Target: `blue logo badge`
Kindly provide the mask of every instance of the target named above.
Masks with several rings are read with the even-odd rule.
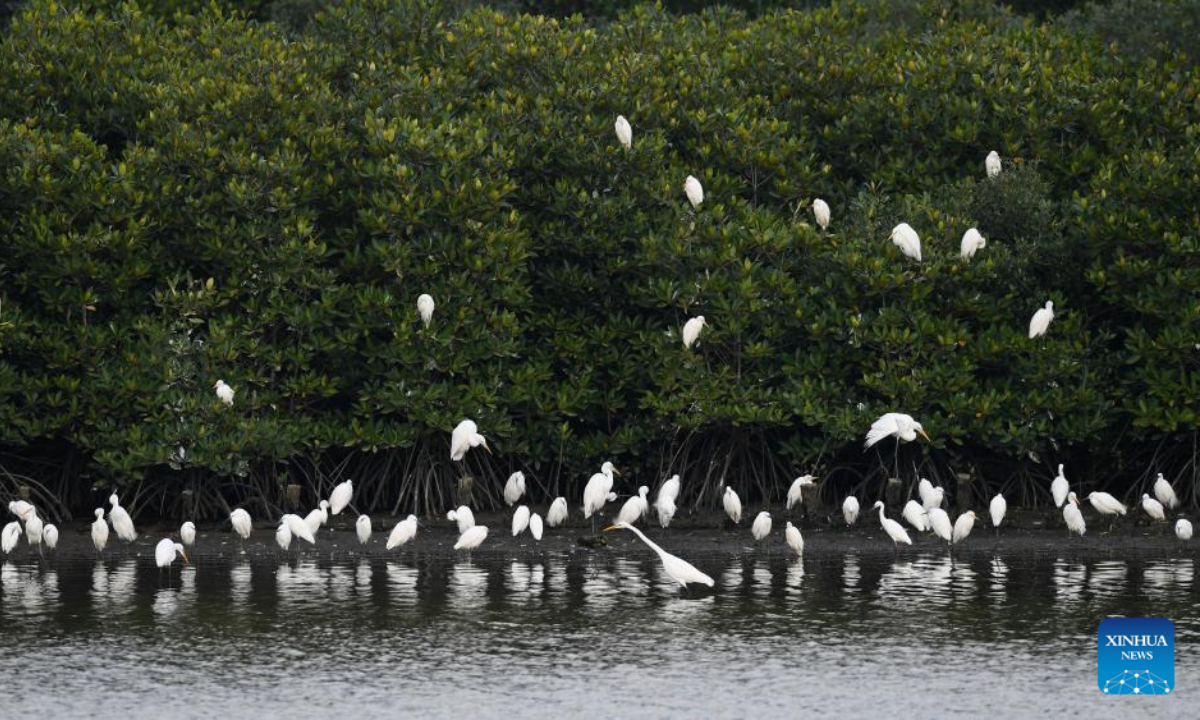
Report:
[[[1108,618],[1101,622],[1098,632],[1098,686],[1103,693],[1114,695],[1163,695],[1175,692],[1174,652],[1175,648],[1174,624],[1165,618]]]

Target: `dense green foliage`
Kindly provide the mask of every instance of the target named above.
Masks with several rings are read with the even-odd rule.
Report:
[[[1071,461],[1082,483],[1127,489],[1164,470],[1195,500],[1194,444],[1200,415],[1200,74],[1181,57],[1140,63],[1087,36],[968,3],[832,8],[773,12],[754,19],[723,11],[678,17],[643,8],[606,27],[479,9],[460,13],[414,0],[359,0],[327,8],[298,37],[213,11],[165,22],[129,6],[96,16],[40,0],[14,18],[0,49],[0,439],[5,467],[52,485],[69,506],[91,502],[91,485],[134,484],[164,513],[184,487],[227,500],[278,502],[280,481],[308,482],[316,492],[341,473],[358,480],[360,507],[445,507],[459,473],[448,461],[448,431],[461,417],[475,418],[498,454],[467,456],[483,503],[513,468],[529,473],[535,496],[570,495],[603,459],[614,459],[634,487],[670,472],[684,473],[684,502],[707,502],[719,482],[777,499],[793,475],[812,468],[840,491],[880,478],[878,454],[860,452],[862,434],[879,413],[899,408],[920,418],[935,442],[905,454],[925,475],[974,469],[995,489]],[[925,263],[909,262],[887,239],[900,220],[922,233]],[[1045,339],[1026,339],[1029,316],[1049,298],[1060,313]],[[680,346],[681,323],[699,313],[712,325],[690,353]],[[958,259],[959,238],[976,225],[989,242],[970,264]],[[819,195],[834,208],[829,232],[819,231],[805,207]],[[702,179],[707,199],[693,213],[681,189],[688,173]],[[431,328],[421,328],[415,298],[428,291],[438,304]],[[617,113],[633,122],[633,148],[625,152],[612,133]],[[234,408],[221,406],[211,388],[219,377],[238,390]],[[1007,170],[989,181],[982,158],[996,148]]]

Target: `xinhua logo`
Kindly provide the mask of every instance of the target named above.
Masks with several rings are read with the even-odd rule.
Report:
[[[1098,632],[1098,685],[1102,692],[1113,695],[1162,695],[1172,693],[1175,689],[1174,655],[1175,637],[1173,622],[1163,618],[1108,618],[1101,622]]]

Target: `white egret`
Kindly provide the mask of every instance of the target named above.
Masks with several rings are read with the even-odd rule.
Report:
[[[284,551],[288,550],[292,541],[293,536],[286,522],[279,525],[275,534],[275,539],[279,547]]]
[[[812,475],[804,475],[795,479],[789,488],[786,500],[786,509],[791,510],[794,506],[802,504],[803,496],[803,489],[805,485],[813,485],[816,478]]]
[[[1056,507],[1062,507],[1067,500],[1070,489],[1069,484],[1064,474],[1064,465],[1058,464],[1058,473],[1051,483],[1051,492]]]
[[[831,212],[830,207],[823,199],[815,198],[811,206],[816,222],[822,230],[826,230],[831,219]]]
[[[531,516],[530,509],[525,505],[520,505],[514,512],[511,523],[511,528],[512,536],[516,537],[522,533],[528,528]]]
[[[1070,492],[1066,503],[1063,508],[1063,517],[1068,529],[1069,534],[1076,533],[1082,537],[1086,531],[1086,525],[1082,514],[1078,506],[1079,502],[1077,496],[1074,492]]]
[[[386,549],[389,550],[402,546],[411,540],[416,536],[418,528],[418,521],[415,515],[410,514],[407,518],[397,523],[392,530],[387,540]]]
[[[1033,339],[1040,336],[1045,335],[1051,322],[1054,318],[1054,305],[1052,301],[1047,301],[1044,307],[1035,312],[1030,321],[1028,335],[1029,339]]]
[[[1003,495],[999,493],[992,498],[989,507],[989,512],[994,528],[998,530],[1007,512],[1007,502]]]
[[[336,516],[346,508],[351,502],[353,495],[353,485],[352,480],[347,480],[335,486],[331,493],[328,501],[329,505],[329,513]]]
[[[160,568],[168,568],[178,555],[182,557],[185,563],[188,559],[183,544],[175,543],[170,538],[161,540],[156,546],[155,551],[155,557],[156,565]]]
[[[732,522],[736,524],[740,523],[742,512],[742,504],[739,496],[733,488],[726,486],[723,497],[723,507],[726,513]]]
[[[510,507],[515,504],[526,491],[526,479],[522,471],[516,471],[510,475],[504,488],[503,495],[505,502]]]
[[[989,179],[997,177],[1001,173],[1002,167],[1001,160],[999,154],[993,150],[986,156],[985,163],[986,174]]]
[[[1188,520],[1180,517],[1173,528],[1178,539],[1185,541],[1190,540],[1193,536],[1193,528],[1192,523]]]
[[[798,556],[803,554],[804,546],[804,541],[800,530],[789,521],[786,525],[784,534],[786,543]]]
[[[543,522],[541,516],[536,513],[532,513],[529,519],[529,529],[531,534],[535,540],[540,541],[543,535]]]
[[[96,518],[92,524],[91,529],[91,535],[95,548],[98,553],[102,552],[105,548],[109,537],[109,530],[108,525],[104,518],[104,510],[101,508],[97,508],[94,513]]]
[[[914,259],[918,262],[922,261],[921,244],[919,236],[915,230],[906,223],[902,222],[893,229],[889,238],[901,251],[907,257]]]
[[[451,460],[455,462],[461,462],[468,450],[481,446],[489,453],[491,452],[486,440],[478,431],[476,423],[470,420],[464,419],[453,429],[451,439]]]
[[[453,548],[455,550],[467,550],[468,552],[479,547],[487,537],[488,529],[486,526],[473,526],[463,531]]]
[[[974,511],[969,511],[960,515],[955,522],[952,531],[952,543],[957,544],[967,538],[971,532],[977,517]]]
[[[638,521],[644,514],[648,513],[649,507],[647,497],[650,489],[646,486],[639,486],[638,495],[630,497],[624,504],[618,514],[617,521],[632,524]]]
[[[696,209],[704,201],[704,190],[699,180],[693,176],[688,175],[683,186],[687,197],[693,208]]]
[[[358,517],[355,524],[356,534],[360,544],[366,544],[370,539],[373,531],[371,519],[369,515],[363,514]]]
[[[218,399],[228,407],[232,407],[234,403],[235,390],[219,378],[214,385],[215,392]]]
[[[633,532],[644,543],[658,554],[667,575],[684,589],[690,584],[701,584],[711,587],[715,584],[712,578],[700,571],[689,563],[667,552],[648,538],[634,526],[619,522],[605,529],[605,532],[623,529]]]
[[[914,500],[909,500],[904,507],[902,513],[903,518],[915,529],[920,532],[926,532],[931,529],[926,512],[922,505]]]
[[[108,518],[119,539],[129,542],[136,540],[137,534],[132,520],[128,512],[120,506],[118,495],[114,493],[110,496],[109,501],[112,506],[108,514]]]
[[[196,536],[196,529],[194,523],[191,521],[187,521],[182,524],[179,532],[182,544],[186,547],[190,547],[194,545]]]
[[[946,542],[951,544],[952,540],[953,527],[947,513],[939,507],[928,509],[927,513],[929,524],[935,535]]]
[[[447,519],[456,523],[460,534],[475,526],[475,521],[472,510],[468,507],[464,505],[447,512]]]
[[[847,525],[853,525],[857,520],[860,510],[860,504],[856,497],[852,496],[847,496],[842,505],[842,510],[844,519]]]
[[[660,488],[655,502],[655,506],[661,527],[665,529],[669,526],[677,509],[675,502],[680,491],[681,483],[680,476],[677,474],[666,480]]]
[[[876,501],[872,509],[878,509],[880,522],[881,526],[892,540],[894,544],[894,548],[901,544],[912,545],[912,541],[907,532],[900,523],[885,516],[885,507],[883,501]]]
[[[22,532],[21,524],[17,521],[13,521],[5,525],[2,532],[0,532],[0,549],[6,554],[11,553],[16,547]]]
[[[1164,477],[1162,473],[1158,473],[1153,488],[1154,495],[1167,509],[1174,509],[1179,507],[1180,502],[1172,486]]]
[[[688,320],[684,325],[682,331],[682,341],[685,349],[689,349],[697,342],[703,328],[707,327],[705,316],[698,316]]]
[[[38,515],[34,512],[25,523],[25,534],[29,545],[37,547],[40,554],[44,527],[44,523]]]
[[[1124,516],[1127,511],[1127,507],[1110,494],[1105,492],[1093,491],[1087,497],[1093,508],[1102,514],[1111,517],[1110,530],[1115,522],[1117,516]]]
[[[1151,518],[1157,521],[1165,521],[1165,514],[1163,505],[1157,500],[1153,498],[1148,494],[1143,494],[1141,503],[1144,510]]]
[[[431,323],[435,308],[435,303],[433,298],[428,294],[422,294],[418,297],[417,306],[419,315],[424,327],[428,328]]]
[[[761,511],[756,517],[752,525],[752,536],[756,542],[760,542],[769,535],[772,525],[772,519],[769,512],[765,511]]]
[[[330,502],[327,500],[321,500],[318,509],[321,513],[320,520],[320,525],[325,527],[328,523]]]
[[[623,115],[618,115],[616,119],[614,127],[616,135],[621,145],[627,149],[631,149],[632,137],[632,129],[630,124]]]
[[[281,517],[281,523],[285,525],[293,537],[303,540],[311,544],[315,544],[315,532],[310,526],[306,519],[294,514],[286,514]]]
[[[230,515],[230,520],[232,528],[235,532],[243,541],[249,538],[253,528],[251,517],[247,511],[241,508],[235,508]]]
[[[26,522],[36,511],[35,506],[28,502],[23,500],[15,500],[9,502],[8,507],[9,511],[16,516],[22,522]]]
[[[874,421],[866,436],[864,449],[869,448],[885,438],[894,436],[900,442],[913,442],[919,434],[927,440],[929,439],[920,422],[915,421],[911,415],[901,413],[889,412]]]
[[[546,524],[550,527],[556,527],[565,522],[568,517],[568,507],[566,499],[562,497],[557,497],[551,504],[546,516]]]
[[[592,475],[585,487],[583,495],[583,511],[585,519],[591,518],[593,514],[601,510],[607,501],[614,482],[613,475],[620,475],[611,462],[604,462],[600,472]]]
[[[926,502],[922,504],[923,509],[927,511],[933,508],[937,508],[941,507],[944,497],[944,489],[939,486],[933,488],[928,497]]]
[[[934,486],[927,478],[920,478],[918,485],[918,495],[921,501],[923,507],[930,506],[937,506],[941,504],[931,505],[931,500],[934,494]]]
[[[968,261],[972,259],[978,250],[986,247],[986,240],[976,228],[972,227],[967,230],[962,237],[960,249],[960,256],[963,261]]]
[[[43,539],[46,547],[51,550],[55,550],[56,548],[59,536],[59,532],[56,526],[52,524],[47,524],[43,531]]]

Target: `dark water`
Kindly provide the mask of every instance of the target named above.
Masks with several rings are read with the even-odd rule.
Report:
[[[480,556],[471,561],[434,556],[364,561],[299,560],[288,566],[266,556],[235,563],[208,560],[163,576],[148,560],[5,562],[0,569],[0,639],[6,707],[32,710],[37,717],[265,717],[339,713],[352,717],[788,717],[801,714],[854,717],[1196,717],[1200,712],[1200,598],[1196,560],[1008,558],[953,561],[939,554],[894,560],[889,556],[828,555],[799,561],[783,557],[708,562],[704,567],[717,578],[718,592],[682,597],[651,556],[570,559]],[[1096,624],[1112,614],[1171,617],[1177,633],[1176,693],[1166,697],[1109,697],[1096,689]]]

